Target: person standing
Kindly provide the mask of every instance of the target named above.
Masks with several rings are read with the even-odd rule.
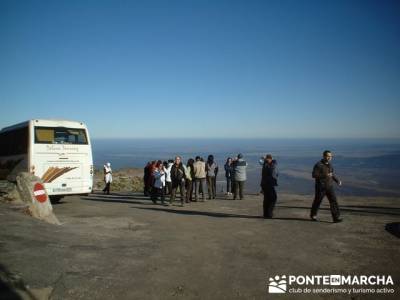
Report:
[[[217,192],[217,182],[218,170],[219,172],[218,164],[215,169],[214,175],[215,173],[214,184],[214,191],[215,193],[214,200]]]
[[[206,165],[206,175],[208,191],[208,199],[215,199],[216,195],[216,178],[218,171],[218,166],[216,162],[214,160],[214,156],[209,154],[208,159]]]
[[[268,154],[259,161],[262,166],[261,187],[264,196],[263,207],[263,214],[264,218],[273,218],[273,210],[275,206],[277,200],[277,196],[275,188],[278,185],[277,182],[278,177],[277,164],[276,160],[273,159],[271,154]]]
[[[171,169],[173,165],[173,160],[167,160],[169,161],[164,164],[164,171],[166,175],[166,195],[170,195],[171,193],[172,188],[171,175]]]
[[[330,162],[331,162],[333,156],[331,151],[327,150],[323,152],[323,158],[319,162],[315,164],[313,169],[312,176],[315,180],[315,197],[312,206],[310,216],[311,220],[317,221],[317,213],[321,203],[324,197],[327,196],[330,204],[330,208],[333,220],[336,223],[341,222],[339,207],[333,184],[333,181],[340,186],[342,185],[342,182],[338,179],[334,173],[334,169]]]
[[[151,164],[149,161],[144,168],[144,174],[143,178],[144,186],[144,196],[148,196],[151,188],[150,189],[149,182],[150,172]]]
[[[231,187],[233,195],[235,195],[235,190],[236,186],[235,181],[235,167],[237,160],[237,156],[232,159],[232,166],[231,183]]]
[[[234,200],[236,200],[239,196],[241,201],[244,197],[244,189],[245,183],[247,179],[246,171],[248,163],[243,159],[243,156],[240,152],[237,157],[237,160],[234,165],[234,177],[235,181],[234,196]]]
[[[105,186],[103,190],[103,193],[106,194],[110,194],[110,186],[112,182],[112,171],[110,162],[108,162],[103,166],[104,176]]]
[[[175,199],[176,193],[176,191],[179,187],[181,202],[181,206],[184,206],[185,190],[185,171],[181,161],[181,157],[180,156],[176,156],[174,164],[172,165],[171,172],[171,180],[172,186],[170,198],[170,205],[171,203],[171,206]]]
[[[158,197],[160,196],[162,205],[165,205],[164,200],[165,202],[165,174],[163,166],[163,164],[161,161],[157,161],[156,169],[153,174],[154,180],[152,199],[152,200],[155,205],[157,202]]]
[[[149,171],[148,184],[149,188],[148,195],[149,195],[151,199],[152,194],[153,196],[154,183],[155,179],[154,177],[154,173],[157,168],[156,165],[157,165],[157,161],[152,161],[150,167]]]
[[[194,169],[193,165],[194,163],[194,159],[190,158],[187,163],[187,166],[185,166],[185,174],[186,178],[185,182],[186,194],[186,203],[190,203],[192,201],[193,185]]]
[[[205,166],[205,162],[201,160],[202,159],[198,156],[197,155],[196,160],[196,161],[193,165],[194,170],[195,190],[195,202],[199,201],[198,200],[199,194],[200,185],[203,191],[202,196],[202,200],[204,203],[205,199],[205,185],[206,177]]]
[[[233,166],[233,161],[231,157],[228,157],[226,162],[224,166],[225,171],[225,175],[227,184],[226,189],[227,193],[225,194],[229,195],[227,196],[232,195],[232,184]]]

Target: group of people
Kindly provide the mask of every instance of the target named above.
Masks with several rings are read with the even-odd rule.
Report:
[[[213,155],[209,155],[206,162],[202,157],[198,156],[194,159],[190,158],[185,165],[180,156],[176,156],[175,160],[161,161],[162,160],[148,162],[144,169],[144,196],[150,196],[152,201],[156,204],[160,197],[162,205],[169,205],[174,202],[179,189],[181,204],[200,201],[206,201],[206,190],[208,195],[209,200],[216,198],[216,193],[217,185],[216,180],[219,170],[218,164],[216,162]],[[239,154],[234,158],[228,158],[224,166],[227,183],[227,195],[234,195],[234,199],[238,198],[243,199],[244,195],[244,183],[246,180],[246,173],[247,163],[243,158],[243,154]],[[165,200],[165,195],[169,195],[169,204]]]
[[[148,162],[144,169],[144,195],[149,196],[155,205],[160,198],[162,205],[170,205],[174,202],[179,189],[181,206],[189,202],[206,201],[206,188],[208,195],[208,200],[216,198],[216,180],[219,169],[213,155],[209,155],[206,163],[200,155],[194,159],[190,158],[185,165],[180,156],[176,156],[174,160]],[[334,188],[334,182],[340,186],[342,184],[335,174],[331,162],[333,156],[331,151],[327,150],[323,152],[323,158],[313,166],[312,176],[315,180],[315,194],[310,214],[310,220],[317,221],[318,210],[325,195],[329,200],[332,217],[335,223],[342,221]],[[262,167],[260,187],[264,198],[263,205],[263,218],[272,218],[274,209],[277,199],[276,186],[278,186],[278,175],[277,162],[270,153],[259,159],[259,163]],[[226,182],[226,195],[233,195],[233,199],[244,199],[244,188],[247,177],[246,173],[247,163],[243,158],[242,153],[233,158],[228,157],[224,166]],[[109,194],[112,177],[111,163],[107,163],[104,167],[104,179],[106,184],[103,192]],[[169,203],[165,201],[167,194],[169,198]]]

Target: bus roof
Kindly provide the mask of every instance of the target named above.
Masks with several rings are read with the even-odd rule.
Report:
[[[20,123],[3,128],[0,132],[4,132],[8,131],[13,130],[27,126],[29,126],[30,123],[34,123],[34,125],[42,126],[63,127],[84,128],[86,129],[86,125],[82,122],[69,120],[55,119],[32,119]]]

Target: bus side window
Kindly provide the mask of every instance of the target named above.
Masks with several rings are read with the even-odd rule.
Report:
[[[38,143],[50,143],[50,144],[54,143],[54,130],[50,128],[36,128],[35,131],[35,142]]]
[[[80,144],[85,144],[87,143],[86,136],[84,132],[85,131],[80,131],[78,136],[77,137],[77,143]]]
[[[71,134],[69,135],[68,136],[68,143],[72,144],[76,144],[76,136],[72,134]]]

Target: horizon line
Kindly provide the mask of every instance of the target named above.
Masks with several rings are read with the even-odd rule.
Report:
[[[400,137],[91,137],[92,141],[94,139],[142,139],[146,140],[163,139],[163,140],[170,139],[183,139],[181,140],[188,139],[209,139],[216,140],[214,139],[229,140],[249,140],[253,139],[260,140],[274,140],[272,139],[281,140],[296,140],[302,139],[319,140],[323,139],[324,140],[352,140],[350,139],[359,140],[399,140],[400,142]]]

